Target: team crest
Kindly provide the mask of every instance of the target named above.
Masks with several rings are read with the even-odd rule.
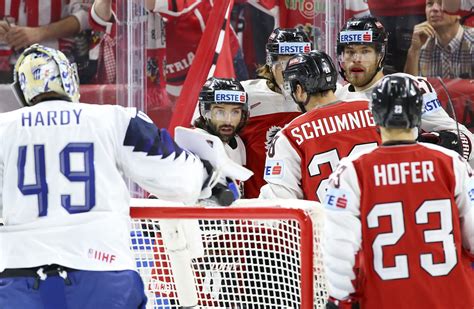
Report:
[[[276,126],[272,126],[267,130],[266,135],[265,148],[267,152],[271,146],[271,143],[276,134],[281,130],[281,127]]]

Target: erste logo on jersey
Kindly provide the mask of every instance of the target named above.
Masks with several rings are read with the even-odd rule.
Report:
[[[424,114],[428,114],[436,111],[442,108],[441,102],[439,100],[436,94],[434,93],[425,93],[423,96],[423,106],[422,113]]]
[[[331,209],[334,210],[343,210],[347,208],[348,206],[353,205],[354,201],[351,194],[347,191],[342,189],[332,188],[330,188],[327,192],[324,200],[324,204],[325,208]]]
[[[214,101],[217,102],[221,102],[240,103],[245,103],[246,101],[246,93],[241,91],[220,90],[216,90],[214,94]]]
[[[372,32],[371,30],[368,30],[364,31],[341,31],[339,36],[341,44],[342,43],[369,43],[373,41],[373,37]]]
[[[283,176],[283,171],[284,165],[283,161],[279,160],[266,160],[266,165],[264,171],[264,178],[267,179],[273,179],[282,178]]]
[[[311,49],[311,43],[307,42],[286,42],[284,43],[279,43],[278,46],[278,54],[289,54],[308,53]]]

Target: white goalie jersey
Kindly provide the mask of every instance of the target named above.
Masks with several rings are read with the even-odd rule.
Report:
[[[135,263],[129,248],[130,228],[129,204],[130,196],[123,176],[128,177],[150,192],[165,200],[194,203],[200,195],[204,178],[206,174],[200,159],[178,147],[165,130],[159,130],[144,113],[118,106],[102,106],[62,101],[47,101],[36,105],[0,115],[0,209],[5,225],[0,228],[0,269],[32,267],[54,263],[73,268],[85,270],[116,270],[135,269]]]
[[[395,73],[390,75],[409,77],[415,80],[424,93],[423,96],[423,107],[421,129],[427,132],[446,130],[456,132],[458,127],[455,121],[447,113],[442,106],[439,100],[436,92],[433,87],[426,78],[419,76],[415,76],[404,73]],[[348,84],[336,90],[335,94],[340,100],[355,99],[366,99],[371,100],[371,95],[373,88],[379,83],[373,83],[375,84],[361,92],[354,90],[352,85]],[[474,153],[473,149],[474,143],[474,135],[463,125],[459,123],[460,137],[462,142],[464,155],[462,155],[467,159],[468,157],[472,166],[474,163]]]

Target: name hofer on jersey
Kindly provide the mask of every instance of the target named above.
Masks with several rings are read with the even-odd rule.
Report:
[[[375,127],[375,123],[369,110],[360,110],[342,114],[305,122],[302,124],[290,130],[291,136],[295,138],[298,145],[301,145],[306,140],[310,140],[318,137],[332,134],[340,132],[369,127]]]
[[[375,182],[375,186],[396,185],[410,183],[435,182],[434,171],[434,165],[432,161],[415,161],[413,162],[405,162],[375,165],[373,166],[373,170]]]
[[[217,102],[241,103],[245,103],[246,101],[246,93],[241,91],[218,90],[216,90],[214,94],[214,101]]]
[[[341,43],[371,43],[373,40],[372,30],[367,30],[365,31],[341,31],[339,37]]]
[[[308,53],[311,49],[311,43],[307,42],[287,42],[285,43],[279,43],[278,46],[278,54],[289,54]]]

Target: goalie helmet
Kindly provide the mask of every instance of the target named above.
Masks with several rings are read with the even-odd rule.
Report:
[[[34,98],[45,93],[54,93],[67,100],[74,102],[79,101],[79,79],[74,65],[71,65],[69,61],[63,53],[57,50],[39,45],[35,44],[25,50],[20,56],[16,63],[14,70],[14,76],[13,89],[20,102],[25,106],[35,105]]]
[[[376,124],[386,128],[412,128],[419,127],[421,123],[421,117],[423,102],[422,93],[415,81],[408,77],[389,75],[382,79],[373,90],[372,95],[372,99],[369,106]]]
[[[344,79],[345,77],[344,71],[341,63],[342,59],[342,55],[347,45],[373,45],[376,51],[382,55],[380,62],[378,63],[377,72],[383,68],[388,40],[388,35],[382,23],[375,17],[370,15],[362,17],[349,19],[338,34],[337,39],[337,47],[336,49],[340,71],[339,72]]]
[[[279,55],[294,55],[300,53],[304,53],[308,52],[312,49],[310,40],[304,31],[296,28],[276,28],[270,35],[267,42],[266,47],[266,63],[269,67],[276,61]]]
[[[236,134],[245,125],[248,118],[248,95],[240,82],[234,79],[210,77],[204,84],[199,94],[199,109],[201,117],[205,120],[208,131],[216,135],[218,135],[214,126],[211,121],[211,107],[215,104],[226,104],[239,105],[242,110],[240,122],[236,128]]]
[[[299,54],[290,58],[283,74],[285,82],[285,88],[290,90],[294,101],[296,102],[293,94],[296,90],[296,86],[300,84],[304,91],[309,94],[313,94],[323,92],[329,90],[336,91],[337,71],[330,57],[324,52],[315,50],[310,52],[307,54]]]

